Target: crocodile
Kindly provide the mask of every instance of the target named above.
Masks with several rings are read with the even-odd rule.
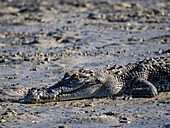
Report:
[[[89,70],[81,69],[76,72],[69,72],[65,73],[64,77],[57,83],[47,88],[40,89],[34,88],[30,89],[26,96],[24,97],[24,101],[30,103],[57,101],[74,100],[90,98],[94,98],[113,97],[125,95],[130,96],[133,98],[150,98],[156,96],[160,92],[170,91],[170,56],[165,57],[158,57],[146,58],[135,63],[132,62],[124,66],[114,66],[110,68],[103,69]]]

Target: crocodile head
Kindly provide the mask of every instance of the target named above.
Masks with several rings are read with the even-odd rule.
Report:
[[[41,90],[35,89],[31,89],[25,97],[24,99],[26,102],[33,103],[40,102],[57,101],[68,100],[81,99],[94,97],[96,93],[99,89],[106,81],[105,78],[107,77],[104,75],[108,74],[103,71],[97,71],[95,72],[91,70],[80,70],[79,72],[75,73],[66,73],[62,79],[56,84],[48,88],[44,89],[39,89]]]

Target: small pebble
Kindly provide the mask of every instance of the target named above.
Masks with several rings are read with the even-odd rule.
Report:
[[[132,120],[127,117],[122,116],[121,118],[120,116],[120,123],[130,123],[131,121]]]
[[[39,122],[37,121],[32,121],[32,123],[36,123],[35,124]]]
[[[67,128],[69,127],[65,125],[64,126],[60,126],[57,128]]]
[[[1,118],[0,123],[3,123],[7,121],[3,119],[2,119]]]
[[[117,114],[118,113],[114,111],[110,111],[104,114],[107,114],[105,115],[112,116]]]
[[[39,71],[39,69],[37,68],[34,68],[30,69],[30,71]]]

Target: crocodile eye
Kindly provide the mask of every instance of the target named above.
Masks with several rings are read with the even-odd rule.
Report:
[[[74,74],[73,74],[70,79],[73,80],[78,79],[80,77],[78,75]]]

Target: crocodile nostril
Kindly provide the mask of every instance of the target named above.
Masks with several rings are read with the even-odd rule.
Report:
[[[72,74],[72,72],[66,72],[64,76],[64,78],[70,77]]]

